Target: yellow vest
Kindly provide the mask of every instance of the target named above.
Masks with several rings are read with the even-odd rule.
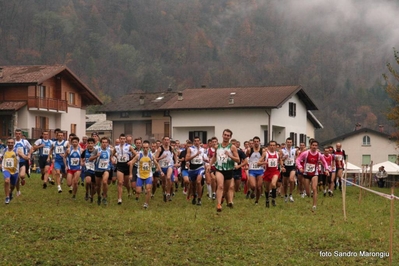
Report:
[[[19,163],[18,158],[15,152],[13,151],[8,151],[8,150],[4,153],[3,158],[3,163],[2,161],[3,170],[6,170],[12,174],[18,173]]]
[[[152,176],[152,159],[148,156],[150,155],[145,156],[144,154],[140,154],[139,165],[138,169],[139,173],[138,176],[142,179],[146,179]]]

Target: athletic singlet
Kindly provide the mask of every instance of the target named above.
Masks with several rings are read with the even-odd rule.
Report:
[[[111,157],[111,152],[110,148],[107,148],[104,150],[100,148],[98,151],[100,154],[96,161],[95,168],[96,171],[105,171],[110,170],[111,166],[111,161],[110,163]]]
[[[16,153],[15,150],[12,151],[6,150],[3,155],[2,166],[2,170],[10,172],[10,174],[14,174],[18,173],[19,165],[19,158]]]
[[[334,152],[336,163],[336,168],[342,168],[343,163],[344,159],[344,151],[342,150],[338,151],[336,151]]]
[[[121,145],[115,146],[117,161],[119,163],[126,163],[130,160],[132,156],[132,151],[131,153],[130,148],[131,147],[129,144],[125,143],[123,147],[119,146]]]
[[[48,157],[48,156],[50,152],[51,147],[53,144],[53,143],[50,139],[46,140],[42,139],[38,139],[35,143],[36,146],[38,146],[42,144],[44,144],[44,147],[39,148],[39,156],[42,157]]]
[[[284,165],[287,166],[295,166],[296,153],[296,149],[292,147],[291,148],[289,151],[287,148],[282,149],[282,152],[283,156],[288,156],[284,161]]]
[[[234,161],[224,153],[227,151],[231,154],[231,148],[232,144],[230,143],[225,147],[223,147],[222,144],[218,144],[218,147],[216,151],[216,158],[215,167],[220,171],[224,171],[233,170],[234,168]]]
[[[75,150],[71,147],[70,153],[67,157],[67,164],[69,169],[72,170],[80,170],[81,168],[80,162],[81,152],[80,147],[77,148],[77,150]]]
[[[304,163],[304,173],[302,174],[309,176],[313,176],[318,175],[318,169],[317,165],[320,158],[321,157],[319,152],[316,152],[316,154],[313,154],[309,151],[307,151],[307,155],[305,160]]]
[[[323,153],[323,156],[327,163],[329,167],[327,168],[329,169],[324,169],[324,166],[321,164],[320,166],[322,167],[320,167],[322,172],[326,171],[326,170],[330,172],[333,170],[334,162],[334,156],[330,154],[327,156],[326,157]]]
[[[58,141],[54,142],[53,144],[55,156],[55,160],[58,161],[63,161],[63,157],[60,155],[65,153],[67,146],[68,141],[64,140],[60,142]]]
[[[92,152],[90,152],[87,148],[84,152],[85,168],[86,169],[85,172],[87,172],[94,173],[95,169],[95,165],[94,161],[89,161],[89,157],[90,158],[92,153],[95,149],[94,148]]]
[[[190,160],[190,167],[189,165],[190,170],[194,170],[204,166],[204,156],[207,156],[204,154],[204,150],[201,148],[199,149],[195,146],[193,146],[189,147],[189,148],[191,152],[191,156],[198,153],[199,150],[200,152],[200,154],[195,157],[194,158]]]
[[[269,151],[266,152],[265,161],[267,162],[266,171],[269,172],[278,171],[278,161],[279,157],[277,152],[270,153]]]
[[[166,168],[170,166],[173,166],[173,154],[170,150],[170,149],[167,150],[162,147],[164,146],[161,146],[161,151],[163,150],[162,154],[161,153],[159,157],[163,156],[165,154],[167,155],[163,159],[159,160],[159,163],[162,168]]]
[[[25,155],[27,155],[29,150],[31,149],[31,145],[30,144],[27,140],[23,139],[18,140],[20,141],[15,140],[15,142],[14,149],[16,154],[18,155],[19,151],[23,151],[21,152]],[[21,157],[19,160],[21,162],[25,162],[26,160]]]
[[[248,161],[249,166],[248,167],[249,170],[262,170],[263,168],[263,166],[262,165],[258,165],[258,161],[259,161],[262,155],[262,149],[260,146],[259,151],[256,151],[253,149],[250,150],[250,154],[248,158],[249,158]]]
[[[152,167],[153,161],[152,163],[153,158],[150,152],[146,157],[143,152],[140,152],[139,155],[138,166],[137,177],[141,178],[142,179],[147,179],[151,177],[152,177]]]

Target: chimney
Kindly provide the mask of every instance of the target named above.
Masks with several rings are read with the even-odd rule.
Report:
[[[182,101],[183,99],[183,93],[182,92],[178,92],[178,101]]]
[[[206,88],[206,85],[203,84],[202,86],[201,84],[201,88]]]
[[[144,95],[140,96],[139,101],[140,105],[144,105],[144,96],[142,96]]]
[[[379,132],[384,132],[384,125],[379,125]]]
[[[0,67],[0,78],[3,78],[3,69],[4,68]]]
[[[236,93],[235,92],[231,92],[230,95],[229,100],[229,104],[234,104],[234,97]]]
[[[362,126],[361,125],[360,123],[356,123],[355,127],[355,131],[358,130],[360,130]]]

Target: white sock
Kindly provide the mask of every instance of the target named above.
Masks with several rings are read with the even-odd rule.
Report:
[[[212,195],[212,188],[210,184],[207,184],[207,189],[209,197],[213,196]]]

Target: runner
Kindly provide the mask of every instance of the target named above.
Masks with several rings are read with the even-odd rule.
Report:
[[[235,140],[231,140],[232,144],[236,146],[237,150],[240,160],[240,162],[234,164],[233,176],[234,182],[232,182],[234,192],[239,192],[241,188],[243,166],[244,168],[247,164],[247,157],[245,153],[241,150],[239,141],[234,139]]]
[[[283,185],[285,197],[284,200],[286,202],[291,201],[289,202],[294,202],[293,196],[292,195],[295,185],[295,180],[296,170],[295,163],[297,151],[296,148],[292,147],[292,140],[291,138],[287,138],[285,148],[282,148],[280,155],[283,161],[283,166],[282,164],[281,170],[283,174]],[[287,194],[288,188],[288,184],[290,190],[289,194],[289,198]]]
[[[201,199],[202,197],[202,193],[203,177],[205,169],[204,164],[208,159],[205,153],[203,148],[200,147],[200,137],[194,137],[193,145],[188,147],[186,156],[184,161],[190,162],[188,173],[190,181],[190,190],[193,196],[192,202],[193,206],[195,204],[201,207],[202,203]]]
[[[337,143],[336,146],[335,153],[334,151],[336,166],[336,178],[339,180],[334,180],[335,189],[336,191],[337,186],[337,182],[335,181],[338,181],[339,186],[339,190],[343,189],[342,188],[342,184],[341,180],[343,173],[343,172],[345,165],[346,155],[344,150],[342,150],[342,146],[341,143]]]
[[[133,193],[136,193],[136,182],[137,178],[138,162],[136,162],[133,167],[133,177],[131,180],[131,187],[133,191]],[[141,151],[142,145],[142,139],[140,138],[136,138],[134,141],[134,146],[133,146],[135,153],[135,154]]]
[[[142,144],[142,151],[139,151],[137,155],[128,163],[130,167],[130,173],[129,175],[132,179],[133,175],[133,164],[138,163],[136,191],[136,200],[138,201],[142,191],[142,187],[145,186],[146,193],[145,200],[143,207],[146,210],[149,206],[149,201],[151,197],[152,185],[152,166],[153,164],[157,165],[158,170],[161,170],[159,166],[154,160],[154,158],[149,150],[150,150],[150,145],[149,141],[145,140]]]
[[[72,187],[72,198],[76,200],[76,195],[78,187],[79,178],[81,173],[81,159],[80,161],[81,153],[81,149],[79,145],[79,137],[75,136],[71,138],[71,145],[66,151],[64,158],[64,162],[65,168],[67,172],[67,186]]]
[[[98,197],[97,204],[101,206],[101,201],[104,205],[108,204],[107,198],[108,188],[108,179],[110,175],[112,155],[113,151],[109,146],[109,142],[107,137],[101,137],[101,146],[97,149],[97,153],[89,158],[89,161],[95,161],[95,166],[96,186],[96,190]]]
[[[19,160],[19,156],[14,148],[15,142],[13,138],[7,138],[7,148],[4,152],[2,160],[2,170],[4,179],[5,203],[5,204],[9,204],[12,199],[12,193],[18,181]],[[19,150],[20,156],[24,156],[22,150]]]
[[[233,176],[234,162],[239,162],[239,158],[237,148],[229,142],[233,133],[230,129],[225,129],[222,134],[223,139],[222,143],[218,144],[216,151],[212,159],[211,164],[212,166],[215,162],[216,174],[215,172],[216,178],[217,188],[216,192],[217,204],[217,212],[222,212],[222,199],[223,195],[225,195],[228,207],[233,208],[233,189],[231,188],[231,184]]]
[[[126,136],[122,133],[119,137],[120,144],[115,146],[114,153],[113,151],[113,156],[116,156],[117,160],[117,164],[116,167],[117,171],[118,189],[117,187],[118,193],[118,205],[122,205],[122,198],[123,186],[127,188],[128,195],[130,196],[129,172],[129,165],[127,164],[136,154],[134,148],[126,142]]]
[[[316,209],[318,192],[317,189],[318,177],[319,173],[317,165],[320,159],[325,170],[329,168],[329,166],[322,155],[317,151],[318,147],[318,141],[312,140],[310,146],[310,150],[303,152],[297,157],[296,162],[299,172],[303,173],[304,179],[304,183],[307,195],[311,196],[310,195],[310,182],[312,187],[313,193],[313,205],[312,209],[313,213]],[[329,171],[326,170],[324,175],[329,176]],[[305,164],[302,166],[301,161]]]
[[[35,141],[33,148],[34,151],[39,150],[39,165],[41,172],[41,178],[43,181],[43,189],[46,189],[49,176],[50,161],[46,160],[48,159],[50,154],[50,150],[52,146],[52,142],[49,138],[49,132],[46,130],[42,132],[42,138],[39,139]]]
[[[318,183],[319,187],[322,186],[323,188],[323,194],[325,197],[327,193],[326,186],[326,182],[327,184],[328,183],[328,188],[330,186],[332,182],[331,181],[332,175],[335,171],[335,162],[334,155],[330,153],[330,151],[329,147],[325,147],[324,150],[323,156],[329,167],[328,169],[324,169],[323,165],[319,163],[321,167],[320,172]],[[329,171],[329,176],[324,175],[325,171]],[[329,195],[332,195],[332,191],[330,191],[330,188],[328,189]],[[329,181],[327,181],[327,177]]]
[[[209,164],[206,170],[207,175],[206,176],[208,195],[208,196],[212,195],[212,200],[216,200],[216,179],[215,172],[216,174],[216,169],[214,164]],[[218,140],[216,137],[212,137],[210,146],[208,148],[207,155],[209,159],[213,158],[215,154],[216,150],[218,146]]]
[[[163,194],[163,198],[164,202],[171,201],[171,191],[173,188],[173,180],[174,182],[173,170],[174,162],[178,162],[178,159],[174,153],[170,144],[170,138],[165,136],[162,140],[163,144],[158,148],[156,156],[156,161],[159,163],[162,170],[161,173],[162,184]]]
[[[190,185],[189,175],[188,170],[189,162],[186,162],[186,158],[187,150],[188,147],[192,146],[192,142],[189,140],[188,139],[186,143],[187,147],[187,148],[181,151],[179,155],[178,159],[180,163],[181,174],[183,181],[183,187],[184,185],[183,194],[186,195],[187,195],[187,199],[189,200],[191,194],[189,189]]]
[[[253,147],[248,149],[246,155],[248,158],[248,171],[249,179],[248,183],[249,187],[246,198],[255,198],[255,204],[259,204],[258,203],[261,193],[263,182],[263,177],[264,171],[263,164],[259,164],[260,160],[263,156],[263,150],[260,145],[260,139],[257,135],[253,139]]]
[[[15,195],[19,196],[21,194],[20,189],[20,184],[25,186],[25,177],[29,167],[29,161],[31,157],[32,150],[32,146],[31,145],[27,140],[22,138],[22,133],[21,129],[16,129],[15,132],[15,142],[14,149],[17,149],[16,153],[19,155],[19,176],[18,180],[16,184],[17,194]]]
[[[58,193],[62,193],[61,182],[61,177],[62,173],[65,173],[65,166],[64,161],[63,159],[66,151],[69,146],[69,145],[68,141],[64,140],[64,133],[62,132],[58,132],[57,135],[57,139],[56,141],[52,143],[52,146],[50,150],[50,154],[55,154],[54,165],[56,182],[57,184]],[[46,160],[50,161],[50,157]]]
[[[297,190],[302,198],[304,198],[306,195],[303,182],[303,174],[298,170],[297,171]],[[306,151],[306,144],[303,142],[301,142],[299,148],[297,149],[296,158],[298,158],[302,152]],[[304,167],[304,162],[302,161],[300,165],[303,167]],[[299,165],[296,165],[297,169],[298,169]]]
[[[91,203],[93,202],[93,198],[96,191],[95,188],[95,184],[96,180],[95,175],[95,166],[94,162],[89,160],[89,158],[96,155],[97,151],[94,147],[95,143],[95,142],[94,138],[88,138],[87,142],[87,146],[86,150],[82,152],[81,157],[82,165],[84,166],[82,171],[84,171],[85,180],[86,188],[85,198],[86,202],[89,198]]]
[[[161,171],[158,170],[155,163],[152,165],[153,179],[152,189],[151,198],[153,198],[154,197],[156,190],[159,185],[159,178],[161,174]],[[157,144],[156,142],[152,142],[151,145],[151,154],[154,159],[157,151]]]
[[[279,155],[277,151],[276,152],[277,145],[276,141],[270,141],[266,152],[264,152],[261,158],[258,163],[258,165],[265,165],[265,170],[263,175],[263,179],[265,183],[266,206],[268,209],[270,205],[269,202],[269,193],[271,189],[272,205],[276,207],[276,191],[277,183],[280,173],[278,168],[279,164],[281,164]]]

